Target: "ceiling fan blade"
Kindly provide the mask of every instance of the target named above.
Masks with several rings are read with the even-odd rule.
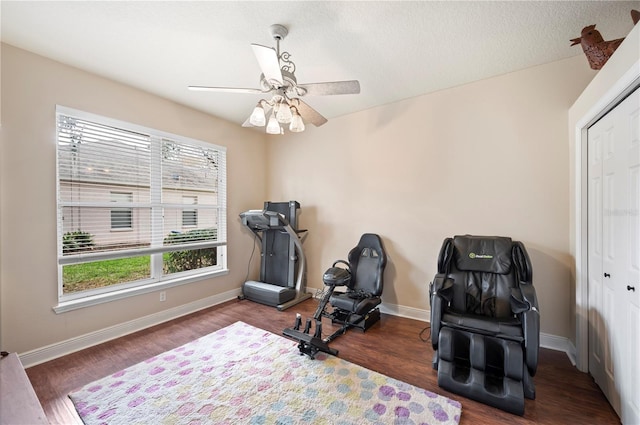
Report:
[[[328,120],[318,112],[307,104],[298,98],[293,98],[295,99],[291,99],[291,103],[295,106],[302,118],[306,121],[318,127],[326,123]]]
[[[221,87],[199,86],[188,86],[188,90],[199,91],[209,91],[218,92],[239,93],[260,94],[264,92],[260,89],[246,88],[239,88]]]
[[[302,88],[307,92],[304,95],[314,96],[319,95],[359,94],[360,92],[360,85],[358,80],[350,80],[348,81],[343,81],[329,82],[305,84],[298,84],[297,87]]]
[[[257,60],[265,79],[269,84],[278,88],[283,87],[283,79],[278,56],[276,50],[273,48],[255,44],[251,44],[252,47]]]

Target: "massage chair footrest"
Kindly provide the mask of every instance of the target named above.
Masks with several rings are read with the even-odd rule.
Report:
[[[516,342],[445,327],[440,332],[439,336],[437,369],[439,386],[453,392],[514,414],[524,415],[524,401],[525,395],[530,395],[531,389],[524,387],[532,384],[523,361],[523,354],[521,345]]]

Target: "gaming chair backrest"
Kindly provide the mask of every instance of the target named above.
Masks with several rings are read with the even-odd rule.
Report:
[[[517,286],[519,282],[531,283],[531,268],[528,256],[522,244],[518,242],[513,242],[509,237],[490,237],[463,235],[445,240],[438,261],[439,273],[445,273],[454,282],[451,309],[462,314],[469,313],[498,318],[505,318],[513,315],[511,307],[511,289]]]
[[[349,252],[348,259],[352,276],[349,285],[349,289],[360,291],[378,297],[382,294],[383,288],[383,277],[386,264],[387,258],[381,238],[376,234],[367,233],[362,235],[357,246]]]

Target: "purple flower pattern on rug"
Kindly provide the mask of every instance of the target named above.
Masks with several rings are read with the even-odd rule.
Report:
[[[230,326],[89,384],[69,395],[85,425],[102,424],[248,424],[341,424],[455,425],[459,423],[462,405],[458,402],[350,363],[333,356],[319,354],[314,361],[299,355],[295,342],[237,321]]]

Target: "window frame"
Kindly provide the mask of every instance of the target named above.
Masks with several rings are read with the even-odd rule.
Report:
[[[56,122],[56,186],[57,190],[56,203],[57,215],[58,303],[53,309],[58,313],[123,298],[228,274],[227,264],[227,192],[226,147],[190,138],[62,106],[57,104],[55,116]],[[161,152],[163,144],[167,142],[176,142],[182,146],[197,147],[216,151],[217,181],[215,205],[193,205],[196,212],[201,208],[213,208],[217,223],[216,240],[168,246],[157,242],[148,247],[105,252],[92,252],[84,254],[64,255],[62,250],[64,227],[62,220],[62,211],[67,206],[61,198],[60,189],[61,176],[60,170],[58,122],[61,116],[70,117],[120,129],[140,133],[149,136],[152,151]],[[112,259],[129,258],[141,255],[151,255],[151,278],[115,284],[99,288],[64,294],[63,285],[63,266]],[[166,275],[162,270],[162,253],[187,249],[191,250],[216,247],[217,255],[216,265],[200,269],[188,270]],[[163,209],[176,206],[152,203],[153,215],[151,226],[163,230]],[[161,173],[155,174],[151,178],[160,179],[155,184],[162,188]],[[132,228],[136,220],[133,209],[129,205],[122,207],[132,209]],[[113,233],[132,229],[111,229]],[[163,161],[160,153],[157,160]]]

